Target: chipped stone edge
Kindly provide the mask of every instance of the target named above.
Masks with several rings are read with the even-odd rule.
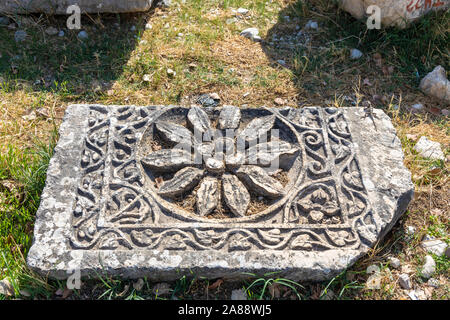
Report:
[[[351,133],[354,141],[353,145],[357,154],[364,185],[368,193],[368,198],[372,201],[371,205],[376,215],[375,218],[379,225],[377,229],[377,241],[380,241],[392,228],[407,208],[414,196],[414,185],[411,179],[411,174],[404,164],[404,154],[402,148],[401,142],[389,116],[382,109],[373,109],[374,117],[368,116],[364,108],[350,108],[345,108]],[[373,183],[377,175],[385,175],[383,181],[388,181],[391,183],[387,186]],[[366,130],[372,126],[373,130]],[[371,243],[370,248],[376,244]],[[384,210],[387,206],[390,210]],[[379,166],[380,162],[385,165]]]
[[[50,162],[46,184],[36,216],[33,244],[27,257],[27,263],[30,268],[42,275],[58,279],[66,279],[76,270],[80,271],[82,277],[101,275],[117,276],[125,278],[135,278],[146,276],[152,280],[175,280],[185,275],[198,275],[210,278],[223,277],[230,280],[237,280],[248,277],[244,272],[254,273],[260,276],[269,272],[278,272],[276,276],[281,276],[295,280],[323,281],[334,277],[356,262],[370,247],[359,250],[331,250],[320,252],[284,251],[266,250],[242,252],[195,251],[143,250],[124,251],[102,250],[71,250],[68,241],[71,228],[70,220],[74,197],[81,175],[79,168],[80,152],[88,126],[87,122],[90,105],[72,105],[67,108],[60,130],[60,139]],[[370,147],[363,144],[366,125],[362,122],[351,130],[357,142],[355,147],[360,149],[358,161],[369,161]],[[378,128],[387,127],[396,147],[402,148],[388,116],[377,110],[376,114],[384,120],[377,120]],[[377,190],[370,179],[370,169],[361,166],[364,184],[372,198],[377,196]],[[382,236],[389,230],[407,207],[398,207],[391,222],[382,224],[381,232]],[[402,185],[398,203],[413,198],[412,182],[409,186]],[[345,114],[348,118],[359,117],[361,110],[349,109]],[[401,161],[399,173],[410,174]],[[386,150],[393,149],[392,145],[385,145]],[[61,162],[65,168],[58,167]]]

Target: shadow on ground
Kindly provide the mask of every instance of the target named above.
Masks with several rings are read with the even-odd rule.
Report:
[[[104,91],[120,76],[131,54],[139,42],[145,28],[147,18],[153,14],[153,9],[148,12],[136,14],[118,14],[82,15],[80,30],[69,30],[66,25],[67,16],[23,15],[10,16],[10,25],[0,25],[0,79],[4,80],[2,89],[9,92],[27,87],[33,91],[54,91],[59,93],[63,96],[72,94],[90,96],[93,92]],[[25,31],[27,35],[25,40],[21,42],[15,41],[15,33],[20,30]],[[64,35],[48,34],[49,27],[55,28],[56,32],[62,31]],[[82,30],[86,31],[88,39],[81,39],[77,36]]]
[[[295,85],[298,90],[298,105],[325,104],[333,104],[340,99],[339,105],[348,106],[359,104],[355,91],[363,103],[366,99],[379,108],[401,101],[413,104],[418,103],[417,99],[422,99],[422,103],[430,107],[437,105],[443,107],[442,102],[422,95],[418,88],[420,80],[437,65],[441,65],[448,70],[450,66],[446,54],[442,52],[442,48],[448,47],[448,37],[445,31],[447,13],[436,13],[427,15],[418,22],[403,30],[393,28],[377,30],[368,30],[365,21],[358,21],[338,8],[336,2],[316,0],[306,2],[301,0],[292,3],[279,12],[278,21],[268,32],[262,43],[262,48],[270,60],[292,71]],[[350,59],[352,49],[359,49],[363,55],[360,59]],[[396,99],[390,100],[393,95]],[[312,20],[316,25],[310,23]]]

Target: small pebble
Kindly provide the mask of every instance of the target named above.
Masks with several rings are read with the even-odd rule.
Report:
[[[310,20],[306,23],[305,28],[308,29],[316,29],[317,31],[318,27],[318,23],[314,21]]]
[[[145,29],[148,30],[152,29],[152,24],[148,23],[145,25]]]
[[[83,40],[84,39],[88,39],[88,37],[89,37],[87,32],[83,30],[78,33],[78,38]]]
[[[351,49],[350,53],[350,57],[352,60],[356,60],[362,57],[363,55],[363,53],[359,50],[354,48],[352,49]]]
[[[389,260],[389,265],[394,268],[396,269],[400,267],[400,263],[401,264],[399,259],[394,257],[390,257]]]
[[[238,8],[237,11],[239,14],[246,15],[249,11],[248,9],[242,8]]]
[[[399,285],[404,289],[408,290],[412,289],[411,280],[410,281],[409,275],[404,273],[399,276]]]

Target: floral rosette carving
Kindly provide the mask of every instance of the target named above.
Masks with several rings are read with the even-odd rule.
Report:
[[[174,198],[191,193],[197,186],[195,199],[196,203],[195,213],[200,216],[206,216],[212,213],[223,202],[235,217],[241,217],[246,216],[251,200],[250,190],[259,196],[271,199],[277,199],[285,194],[283,185],[265,169],[293,157],[299,149],[285,141],[276,138],[276,134],[271,134],[276,118],[273,114],[251,120],[243,129],[239,130],[241,119],[241,113],[239,108],[232,106],[224,106],[219,115],[215,129],[208,115],[201,107],[191,107],[187,115],[187,125],[183,126],[176,123],[160,120],[155,123],[155,130],[160,138],[172,147],[158,150],[145,154],[141,160],[143,165],[153,171],[165,173],[174,173],[172,178],[161,182],[157,189],[157,194],[163,197]]]

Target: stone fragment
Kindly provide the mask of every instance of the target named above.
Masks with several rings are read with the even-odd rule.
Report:
[[[267,135],[267,145],[279,140],[284,150],[297,149],[287,166],[268,170],[268,176],[278,182],[263,183],[265,192],[280,182],[282,195],[275,197],[257,194],[256,187],[246,185],[237,160],[234,166],[226,154],[224,170],[208,170],[207,157],[191,163],[196,151],[220,144],[222,152],[237,149],[237,138],[229,145],[228,140],[213,136],[210,142],[195,142],[187,148],[176,147],[181,137],[193,135],[187,119],[190,108],[178,106],[105,106],[97,105],[69,105],[60,128],[59,140],[47,171],[47,180],[36,217],[33,243],[27,257],[27,266],[43,275],[59,279],[68,278],[67,270],[75,266],[83,275],[95,277],[99,270],[105,270],[108,276],[137,279],[146,277],[150,281],[170,281],[185,276],[239,279],[248,277],[241,270],[257,274],[276,272],[277,276],[299,281],[328,281],[342,272],[367,253],[390,230],[406,209],[413,196],[414,187],[410,174],[404,165],[401,143],[389,118],[382,110],[373,109],[377,129],[364,121],[366,114],[363,108],[240,108],[241,118],[237,129],[228,129],[240,136],[241,130],[254,126],[253,137]],[[212,130],[220,129],[219,119],[222,109],[205,107]],[[202,184],[205,178],[217,180],[217,191]],[[381,272],[372,274],[373,288],[378,287],[382,276]],[[220,199],[217,212],[212,208],[216,198],[205,200],[216,193]],[[253,145],[241,137],[246,154]],[[179,126],[178,130],[169,130],[163,123]],[[272,127],[279,130],[278,137],[271,132]],[[263,170],[261,164],[254,164],[258,171]],[[178,134],[183,127],[186,134]],[[345,147],[348,152],[337,152]],[[241,153],[231,153],[238,158]]]
[[[363,55],[363,53],[359,50],[354,48],[350,50],[350,57],[353,61],[354,60],[360,59]]]
[[[211,213],[217,206],[219,202],[218,179],[211,177],[205,177],[202,181],[199,188],[197,192],[197,203],[198,211],[200,216],[205,216]]]
[[[318,28],[318,23],[315,21],[310,20],[306,23],[305,28],[306,29],[312,29],[317,30]]]
[[[419,19],[431,11],[444,10],[449,7],[449,2],[439,1],[435,4],[427,1],[415,2],[408,0],[339,0],[342,9],[348,12],[357,19],[366,19],[375,12],[367,9],[371,6],[376,5],[380,10],[381,25],[386,27],[391,26],[395,26],[400,28],[404,28],[413,22]]]
[[[249,11],[248,9],[242,8],[238,8],[237,11],[237,13],[244,15],[246,15]]]
[[[198,103],[204,107],[216,107],[219,103],[219,101],[214,99],[211,95],[212,94],[201,94],[197,99],[197,103]]]
[[[422,248],[428,252],[428,253],[432,253],[438,256],[439,256],[443,255],[446,251],[447,247],[447,244],[443,241],[432,238],[428,238],[430,239],[424,239],[421,244]]]
[[[389,265],[394,268],[397,269],[400,267],[401,263],[399,259],[394,257],[389,257]]]
[[[426,136],[421,136],[420,138],[414,147],[414,150],[418,152],[421,157],[437,160],[445,160],[445,159],[440,143],[429,140]]]
[[[235,175],[227,174],[222,175],[222,183],[223,193],[224,199],[227,205],[234,214],[238,216],[244,216],[248,208],[250,201],[250,195],[244,185],[239,180]]]
[[[427,279],[431,277],[434,273],[435,272],[436,264],[432,256],[428,255],[425,257],[425,261],[424,264],[422,268],[422,272],[421,273],[423,277]]]
[[[412,289],[411,281],[408,274],[401,274],[399,277],[399,283],[402,288],[408,290]]]
[[[239,127],[239,125],[241,117],[241,113],[239,108],[234,106],[223,106],[222,110],[219,117],[219,128],[222,129],[235,129]]]
[[[443,101],[450,104],[450,82],[447,78],[445,69],[441,66],[437,66],[434,70],[426,75],[421,81],[419,87],[424,93],[430,96],[434,97]]]
[[[85,40],[89,38],[89,36],[87,32],[83,30],[78,33],[78,38],[82,40]]]
[[[103,12],[112,13],[137,12],[150,10],[153,0],[129,0],[125,1],[119,0],[110,0],[106,1],[96,0],[64,0],[64,3],[60,0],[2,0],[0,3],[0,13],[17,14],[42,13],[49,15],[67,15],[67,8],[72,5],[78,5],[80,8],[82,13],[101,13]],[[167,2],[169,0],[163,0],[163,2]]]
[[[259,35],[259,30],[256,28],[248,28],[244,30],[240,33],[240,35],[245,37],[251,40],[256,41],[260,41],[261,39]]]
[[[165,196],[172,197],[177,196],[191,189],[196,185],[203,175],[204,171],[193,167],[187,167],[177,172],[171,180],[164,182],[158,190],[158,194]]]
[[[241,166],[236,172],[239,178],[248,186],[250,190],[254,190],[258,194],[272,198],[276,198],[284,194],[283,187],[280,182],[273,178],[268,175],[265,170],[257,166],[249,165]]]

